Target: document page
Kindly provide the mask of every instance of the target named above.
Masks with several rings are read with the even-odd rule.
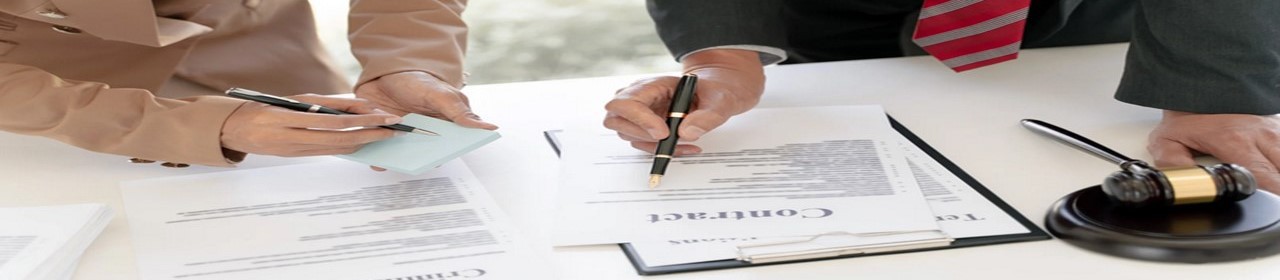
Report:
[[[980,194],[938,162],[898,133],[895,144],[906,154],[911,171],[928,201],[934,217],[944,233],[951,238],[960,238],[1028,233],[1029,231],[1016,220]],[[809,239],[809,237],[778,237],[729,235],[717,238],[690,238],[659,240],[647,240],[631,242],[631,246],[647,266],[659,266],[720,260],[733,259],[738,256],[737,245]],[[928,236],[921,233],[914,233],[909,235],[885,236],[852,241],[844,245],[851,245],[855,242],[869,243],[911,240],[917,236]]]
[[[1028,233],[1031,232],[1014,218],[987,199],[954,174],[948,171],[943,165],[909,142],[905,137],[898,135],[898,143],[906,152],[912,172],[929,202],[930,207],[943,231],[953,238],[961,238]]]
[[[885,114],[878,106],[831,106],[819,107],[757,109],[736,117],[695,143],[703,148],[702,154],[677,157],[667,170],[660,188],[648,189],[647,183],[652,163],[652,153],[636,150],[597,123],[569,127],[559,137],[562,142],[562,177],[555,242],[558,246],[622,243],[644,240],[665,240],[738,236],[779,236],[810,235],[838,231],[857,233],[870,232],[936,230],[938,226],[915,181],[901,149],[896,144]]]
[[[74,273],[78,260],[86,248],[88,248],[110,221],[112,216],[111,208],[103,204],[92,203],[86,204],[12,208],[0,208],[0,280],[19,279],[69,279]]]
[[[371,171],[365,165],[336,160],[318,163],[124,182],[122,192],[130,222],[142,279],[372,279],[537,279],[550,277],[537,269],[545,266],[528,249],[467,167],[456,160],[419,176]]]

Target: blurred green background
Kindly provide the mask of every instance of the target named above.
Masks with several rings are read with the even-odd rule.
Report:
[[[469,44],[466,71],[470,73],[469,84],[482,84],[679,71],[681,66],[674,61],[658,39],[644,6],[644,0],[522,0],[518,1],[472,0],[463,15],[470,28]],[[311,0],[316,16],[321,38],[335,58],[353,80],[360,67],[350,53],[346,38],[346,16],[349,1]]]

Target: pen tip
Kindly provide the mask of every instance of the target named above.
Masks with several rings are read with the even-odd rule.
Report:
[[[648,185],[650,189],[652,189],[656,188],[660,184],[662,175],[658,175],[654,174],[656,175],[651,175],[649,181]]]

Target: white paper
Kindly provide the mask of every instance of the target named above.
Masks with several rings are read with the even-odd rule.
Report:
[[[73,274],[79,257],[108,224],[112,215],[111,209],[107,205],[95,203],[57,206],[13,208],[0,208],[0,239],[0,280],[37,279],[64,279]]]
[[[774,236],[807,235],[836,231],[865,232],[934,230],[938,227],[909,170],[901,150],[893,142],[893,133],[883,112],[878,106],[832,106],[819,107],[757,109],[736,117],[696,143],[704,149],[702,154],[677,158],[670,166],[659,189],[647,189],[647,183],[653,157],[648,153],[636,150],[596,124],[571,127],[559,135],[562,146],[562,182],[554,243],[558,246],[621,243],[644,240],[661,240],[734,236]]]
[[[548,277],[541,270],[540,258],[533,257],[468,168],[457,160],[418,176],[370,171],[364,166],[339,160],[319,163],[125,182],[122,186],[142,279],[431,279],[536,279]]]
[[[956,176],[905,138],[898,134],[896,143],[905,151],[915,178],[927,198],[936,220],[945,234],[953,238],[959,238],[1029,233],[1027,229]],[[730,259],[737,257],[736,245],[807,239],[807,237],[760,237],[740,235],[736,237],[691,239],[645,240],[633,242],[630,244],[647,266],[658,266]],[[839,240],[826,243],[842,242],[846,245],[911,240],[925,235],[900,235],[849,241]]]
[[[890,232],[856,234],[842,233],[831,233],[795,239],[766,242],[756,242],[738,245],[738,259],[755,263],[761,263],[831,257],[860,254],[866,254],[947,246],[951,244],[954,240],[938,230],[926,231]]]
[[[920,149],[909,142],[906,138],[899,135],[899,143],[904,149],[921,188],[929,202],[930,207],[943,231],[953,238],[960,238],[1029,233],[1028,229],[962,180]]]

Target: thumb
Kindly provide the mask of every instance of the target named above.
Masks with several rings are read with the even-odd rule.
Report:
[[[485,129],[490,130],[496,130],[498,126],[484,121],[472,111],[465,96],[460,93],[446,93],[437,95],[433,98],[428,98],[428,100],[446,119],[464,127]]]
[[[695,141],[699,139],[708,132],[717,128],[726,122],[731,114],[722,110],[720,106],[709,106],[700,108],[688,114],[685,119],[680,125],[678,133],[681,140],[691,141]]]
[[[497,125],[484,121],[479,116],[468,110],[464,115],[460,116],[451,117],[450,120],[459,125],[465,127],[472,128],[476,128],[490,130],[494,130],[499,129]]]
[[[1152,141],[1148,147],[1148,150],[1154,158],[1154,164],[1158,167],[1180,167],[1193,166],[1196,164],[1191,149],[1181,143],[1175,141],[1164,139],[1158,139]]]

